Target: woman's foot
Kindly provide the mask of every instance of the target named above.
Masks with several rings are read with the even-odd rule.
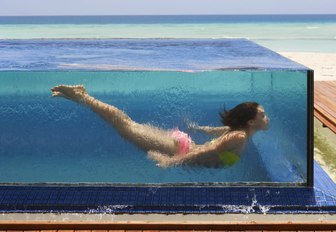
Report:
[[[65,85],[58,85],[60,86],[56,86],[51,89],[53,98],[54,97],[64,97],[64,98],[78,102],[81,102],[87,93],[83,85],[77,85],[73,86]]]

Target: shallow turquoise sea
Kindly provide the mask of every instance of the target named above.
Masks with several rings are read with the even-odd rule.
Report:
[[[276,51],[295,51],[318,52],[336,52],[336,15],[301,15],[295,16],[281,15],[279,16],[112,16],[90,17],[86,16],[70,17],[0,17],[0,39],[25,39],[48,38],[62,38],[66,39],[75,38],[80,38],[84,39],[93,38],[97,39],[102,38],[211,38],[215,39],[222,38],[246,38],[251,40]]]

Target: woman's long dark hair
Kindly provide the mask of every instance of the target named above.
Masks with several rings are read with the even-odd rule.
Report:
[[[253,120],[256,116],[258,111],[257,110],[257,106],[258,108],[259,104],[255,102],[245,102],[238,105],[232,109],[230,110],[226,110],[225,105],[223,112],[220,112],[221,121],[225,126],[229,126],[231,130],[235,130],[242,129],[246,127],[249,120]]]

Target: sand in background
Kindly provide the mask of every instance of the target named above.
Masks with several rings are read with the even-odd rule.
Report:
[[[280,54],[288,58],[314,70],[314,80],[317,81],[336,81],[336,53],[320,53],[298,52],[280,52]]]

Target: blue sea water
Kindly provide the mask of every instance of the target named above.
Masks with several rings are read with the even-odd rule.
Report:
[[[223,15],[173,15],[171,16],[51,16],[29,17],[0,17],[0,39],[22,39],[55,38],[59,39],[80,38],[104,39],[111,38],[246,38],[277,51],[331,52],[336,52],[336,15]]]

